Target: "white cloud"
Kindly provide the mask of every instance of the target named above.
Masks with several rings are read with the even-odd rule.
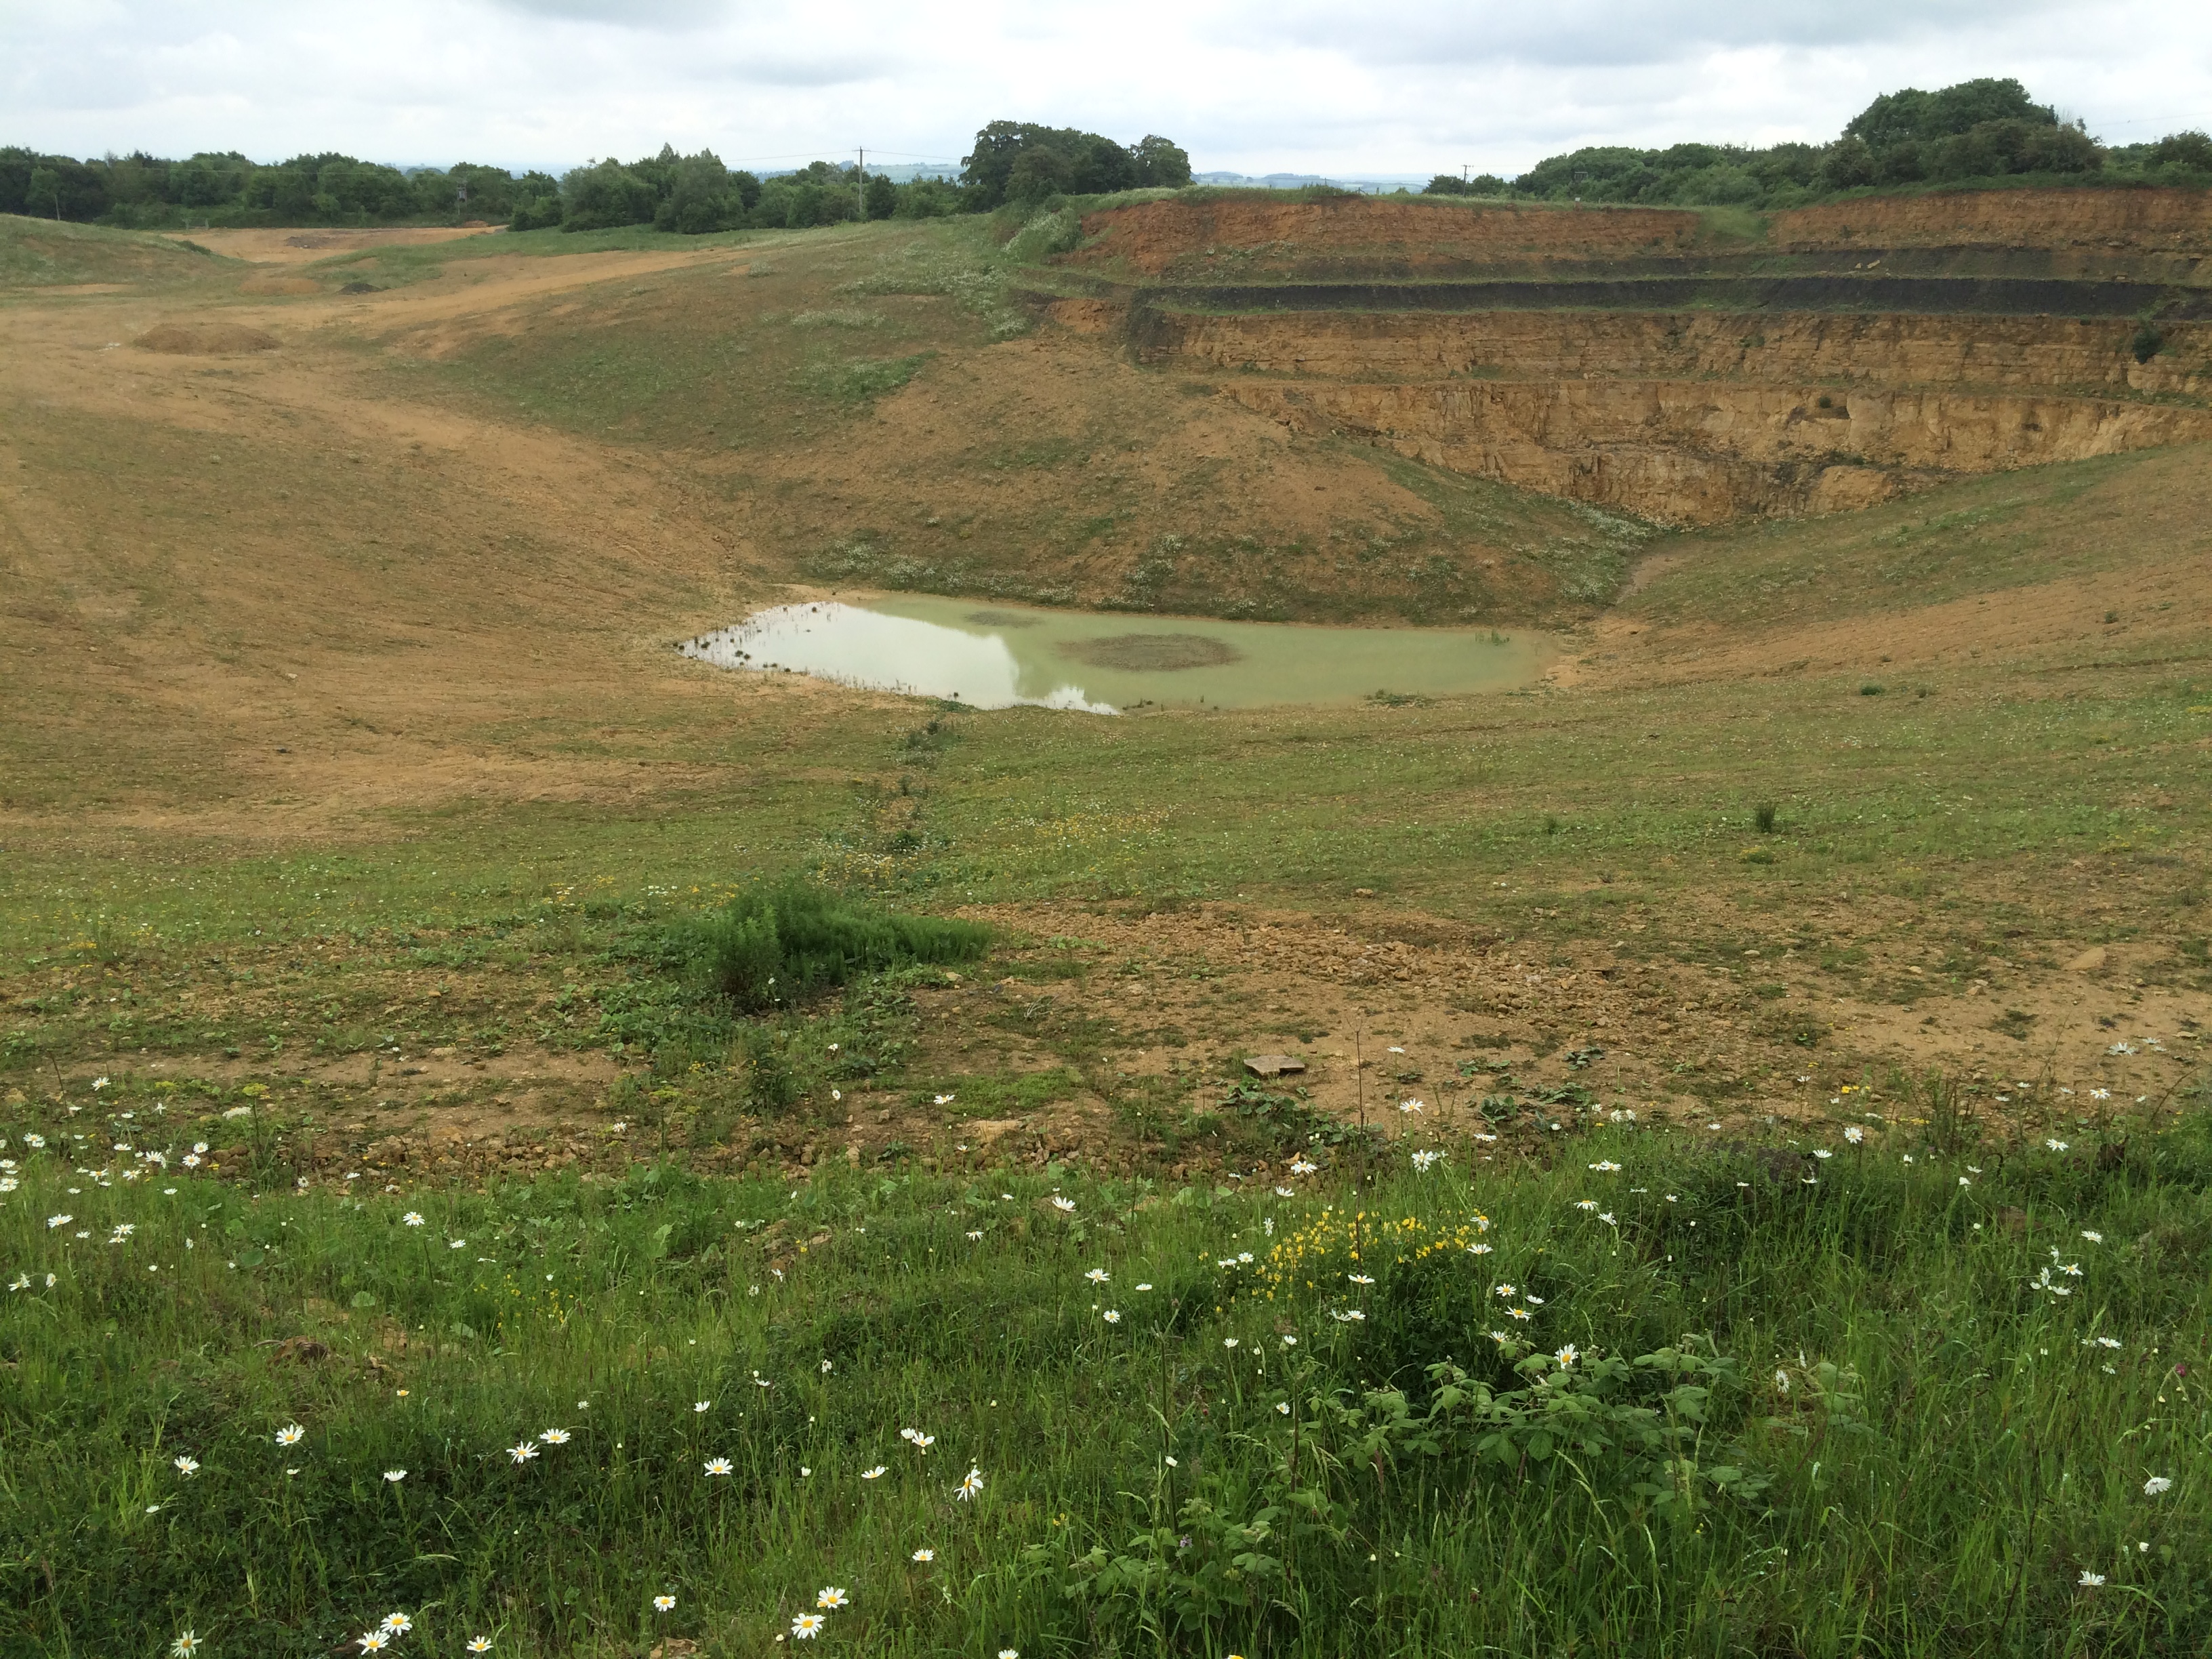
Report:
[[[17,0],[0,9],[0,140],[73,153],[236,148],[264,160],[324,148],[400,162],[471,160],[561,167],[594,156],[710,146],[730,161],[769,166],[867,148],[882,157],[957,161],[979,125],[998,117],[1086,126],[1129,140],[1154,131],[1183,143],[1200,168],[1412,173],[1459,167],[1512,173],[1548,153],[1584,143],[1826,139],[1879,91],[2007,73],[2118,141],[2212,123],[2212,9],[2197,0],[1556,0],[1544,7],[1403,0],[1356,5],[1311,0],[1141,0],[1044,7],[995,0],[928,15],[878,0],[824,0],[809,6],[718,0],[392,0],[373,7],[303,7],[286,0]]]

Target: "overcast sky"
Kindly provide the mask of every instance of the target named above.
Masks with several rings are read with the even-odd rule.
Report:
[[[1584,144],[1826,138],[1879,91],[2008,74],[2111,143],[2212,126],[2212,0],[1136,0],[1041,6],[984,0],[929,9],[867,0],[0,0],[0,141],[76,155],[235,149],[264,161],[327,149],[398,163],[473,161],[559,168],[598,156],[710,147],[732,164],[778,167],[865,147],[884,160],[958,160],[978,125],[998,117],[1084,127],[1129,141],[1155,131],[1183,143],[1197,168],[1370,175],[1471,168],[1512,174],[1544,155]]]

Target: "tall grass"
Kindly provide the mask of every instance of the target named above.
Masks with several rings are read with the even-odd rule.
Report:
[[[824,888],[799,881],[747,890],[715,913],[679,927],[673,941],[678,952],[693,962],[718,991],[746,1012],[757,1011],[846,983],[861,973],[921,964],[973,960],[988,946],[990,930],[978,924],[902,914],[839,896]]]
[[[0,1651],[58,1655],[151,1654],[189,1628],[220,1655],[328,1654],[396,1610],[414,1621],[392,1652],[629,1653],[681,1636],[714,1653],[769,1653],[825,1586],[849,1592],[817,1640],[871,1653],[2164,1654],[2202,1651],[2212,1632],[2205,1321],[2212,1142],[2200,1117],[2101,1160],[2079,1147],[1963,1164],[1915,1145],[1704,1149],[1684,1135],[1620,1127],[1561,1138],[1553,1168],[1485,1164],[1481,1143],[1434,1142],[1356,1197],[1336,1169],[1210,1188],[1093,1183],[1070,1170],[818,1176],[805,1186],[704,1181],[669,1169],[471,1192],[362,1191],[360,1181],[260,1197],[179,1163],[194,1127],[54,1122],[0,1206],[6,1504],[0,1508]]]

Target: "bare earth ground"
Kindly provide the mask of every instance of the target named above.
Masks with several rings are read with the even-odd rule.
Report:
[[[831,590],[804,562],[839,526],[898,524],[922,546],[992,467],[968,454],[975,431],[1055,433],[1103,455],[1099,423],[1141,434],[1114,482],[1152,522],[1194,501],[1278,538],[1427,510],[1400,483],[1343,448],[1304,445],[1231,402],[1164,387],[1074,327],[998,342],[950,324],[925,368],[850,422],[796,433],[738,456],[595,438],[427,378],[486,341],[559,325],[562,305],[670,274],[738,285],[763,258],[729,247],[457,259],[428,281],[342,296],[312,261],[446,233],[235,233],[194,239],[252,264],[185,293],[86,285],[0,296],[0,658],[9,665],[0,847],[94,858],[158,842],[262,857],[383,841],[404,816],[517,803],[636,816],[854,782],[824,734],[908,721],[909,705],[787,679],[733,684],[667,647],[761,601]],[[1638,945],[1712,918],[1631,913],[1618,939],[1535,944],[1368,900],[1317,914],[1272,901],[1163,910],[1087,902],[981,907],[1018,941],[980,974],[922,994],[916,1076],[1072,1071],[1059,1097],[1016,1115],[969,1118],[921,1092],[853,1091],[848,1119],[731,1137],[733,1162],[795,1164],[905,1145],[953,1162],[1006,1142],[1034,1156],[1168,1157],[1127,1108],[1152,1087],[1259,1052],[1298,1054],[1317,1106],[1409,1133],[1470,1123],[1504,1066],[1524,1091],[1574,1082],[1689,1127],[1775,1115],[1828,1119],[1841,1085],[1887,1067],[1947,1066],[1978,1081],[1986,1107],[2057,1125],[2088,1114],[2087,1091],[2159,1099],[2194,1061],[2203,995],[2154,972],[2174,948],[2154,920],[2136,944],[2089,947],[2100,874],[2089,872],[2003,963],[1942,970],[1914,937],[1915,901],[1872,891],[1809,900],[1803,917],[1844,965],[1780,933],[1741,972],[1719,972]],[[2212,468],[2188,451],[2142,457],[2072,501],[2087,568],[2024,568],[2014,583],[1899,610],[1808,603],[1741,623],[1669,610],[1670,583],[1750,556],[1723,535],[1668,543],[1620,606],[1585,625],[1554,678],[1559,695],[1838,672],[1892,679],[2003,660],[2079,664],[2201,640],[2212,621]],[[275,1073],[325,1103],[331,1166],[478,1169],[629,1158],[659,1132],[608,1110],[617,1060],[520,1033],[489,1054],[453,1045],[286,1060]],[[8,970],[15,1010],[57,992],[193,998],[217,1022],[284,994],[296,945],[230,947],[225,975],[184,990],[88,962]],[[373,1000],[543,1011],[558,988],[518,969],[409,973],[376,964]],[[215,1048],[70,1066],[54,1082],[127,1069],[234,1085],[272,1067]],[[164,324],[265,331],[277,349],[203,356],[131,345]],[[1060,938],[1082,941],[1088,971],[1043,985],[1008,971]],[[1127,550],[1067,564],[1089,598],[1126,579]],[[1493,598],[1519,604],[1548,579],[1501,550]],[[2173,787],[2202,793],[2203,743]],[[930,495],[956,452],[977,469]]]

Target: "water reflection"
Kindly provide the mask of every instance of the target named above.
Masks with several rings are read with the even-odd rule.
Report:
[[[799,672],[857,687],[957,700],[981,708],[1000,708],[1024,704],[1101,714],[1118,714],[1116,707],[1088,700],[1079,684],[1045,686],[1024,665],[998,631],[1003,622],[982,625],[991,631],[973,631],[830,602],[765,609],[737,625],[684,643],[682,653],[722,666]]]
[[[1334,628],[1096,615],[901,596],[859,605],[830,602],[768,608],[734,626],[684,642],[683,654],[730,668],[802,672],[860,688],[938,697],[988,709],[1026,705],[1100,714],[1167,704],[1229,708],[1352,702],[1376,694],[1443,695],[1520,685],[1537,677],[1550,653],[1540,636],[1506,636],[1487,630]]]

